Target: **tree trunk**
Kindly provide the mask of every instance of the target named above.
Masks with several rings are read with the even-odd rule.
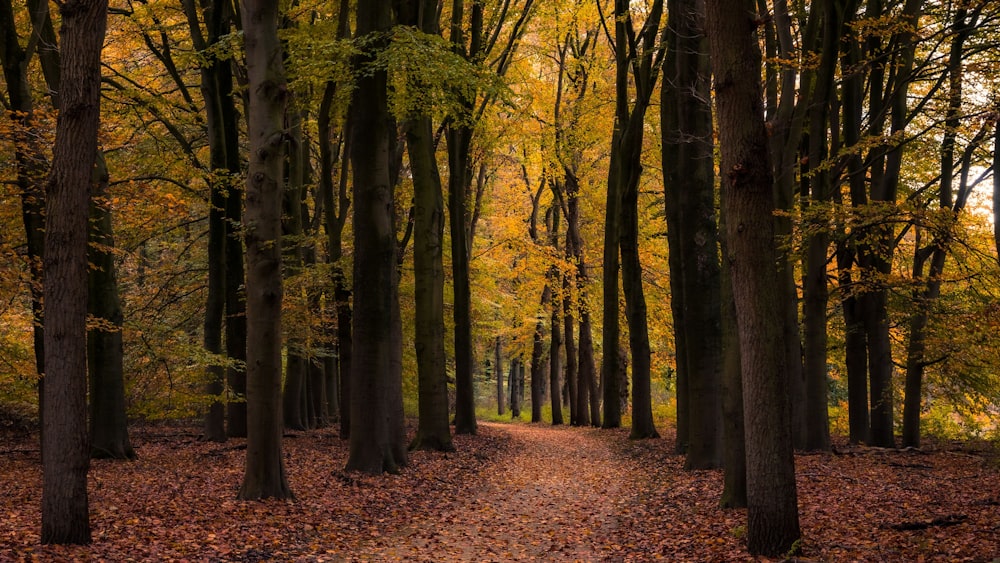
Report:
[[[510,393],[510,400],[512,415],[512,419],[519,419],[520,415],[521,404],[519,392],[519,386],[518,379],[520,371],[520,358],[511,359],[508,377],[508,386]],[[498,365],[498,369],[502,370]]]
[[[282,269],[283,282],[287,287],[289,280],[301,277],[304,265],[303,239],[304,231],[302,205],[305,194],[307,157],[302,132],[302,117],[298,111],[290,111],[286,117],[288,138],[284,144],[285,171],[286,185],[282,193],[281,227],[283,244]],[[286,330],[285,363],[285,374],[282,400],[284,427],[293,430],[305,430],[309,428],[308,397],[308,387],[307,383],[309,356],[307,348],[306,323],[290,323]],[[296,282],[291,293],[296,302],[303,296]]]
[[[431,118],[422,117],[412,121],[408,126],[406,136],[414,187],[414,228],[415,340],[418,376],[419,419],[417,433],[411,448],[444,451],[454,451],[449,427],[448,394],[444,339],[444,295],[443,238],[444,214],[441,180],[436,164]],[[425,26],[424,32],[436,33],[436,20],[433,26]],[[431,20],[437,12],[427,9]]]
[[[828,409],[827,356],[827,306],[829,295],[827,284],[827,269],[830,238],[824,215],[807,219],[812,225],[806,238],[806,250],[803,285],[803,310],[805,402],[804,406],[805,430],[804,448],[811,450],[826,450],[830,448]],[[834,81],[844,14],[842,2],[835,0],[824,0],[816,9],[822,16],[823,28],[820,64],[816,72],[816,83],[809,112],[808,156],[803,174],[803,194],[810,196],[803,206],[812,204],[825,205],[832,199],[831,173],[826,169],[826,160],[831,152],[828,146],[830,129],[831,97],[834,93]]]
[[[561,384],[562,364],[562,357],[561,353],[562,343],[561,323],[560,319],[561,299],[553,298],[551,304],[550,328],[551,332],[549,355],[549,383],[552,423],[554,425],[563,425]],[[557,274],[550,269],[549,277],[553,285],[557,280]]]
[[[540,314],[534,331],[531,361],[531,391],[532,411],[531,422],[541,422],[541,412],[544,392],[543,381],[543,339],[544,325]],[[541,306],[543,310],[551,300],[551,289],[547,284],[542,291]]]
[[[738,324],[745,403],[754,407],[745,410],[747,467],[748,524],[747,539],[750,554],[775,556],[789,554],[800,538],[794,465],[791,443],[784,349],[773,344],[782,338],[783,310],[779,286],[772,191],[773,179],[769,161],[760,79],[761,57],[756,37],[753,6],[742,0],[707,0],[707,26],[715,77],[723,177],[726,184],[723,207],[727,223],[727,258],[730,264]]]
[[[561,273],[563,297],[562,301],[563,311],[562,311],[564,327],[563,335],[565,352],[565,377],[569,400],[568,405],[570,412],[570,425],[579,426],[580,422],[578,395],[578,358],[574,332],[573,301],[569,275]],[[572,254],[569,242],[567,242],[567,260],[572,260]]]
[[[496,381],[497,400],[498,410],[498,415],[504,415],[506,411],[504,388],[504,380],[502,367],[501,348],[501,340],[499,336],[495,339],[495,346],[493,364],[493,370]]]
[[[282,449],[281,375],[282,363],[281,328],[282,280],[281,231],[282,169],[284,136],[283,127],[287,93],[279,39],[277,4],[258,0],[244,0],[240,5],[246,49],[249,103],[248,132],[250,158],[246,190],[246,213],[245,236],[247,252],[247,404],[248,408],[247,449],[244,480],[238,496],[241,500],[293,497],[286,478]]]
[[[98,152],[96,162],[90,210],[90,265],[88,272],[88,312],[97,325],[88,331],[88,372],[90,380],[90,452],[91,458],[132,459],[136,457],[128,436],[125,396],[123,358],[123,318],[114,253],[114,243],[110,203],[107,199],[108,171],[102,154]]]
[[[837,251],[838,284],[841,289],[841,305],[845,326],[845,362],[847,373],[848,397],[849,439],[852,444],[868,443],[870,433],[867,372],[867,338],[864,328],[860,300],[854,286],[851,270],[857,258],[857,249],[849,241],[839,244]],[[841,56],[842,88],[843,139],[846,147],[855,147],[861,139],[863,104],[863,77],[861,73],[851,72],[860,62],[860,47],[856,41],[850,41]],[[847,161],[847,172],[852,206],[858,206],[867,199],[866,190],[865,166],[861,155],[853,150]],[[832,196],[837,204],[843,204],[841,190],[833,190]],[[843,225],[838,225],[840,238],[846,241]],[[853,13],[849,8],[845,13]]]
[[[393,331],[397,249],[393,218],[393,186],[391,181],[389,139],[396,131],[388,131],[387,78],[386,71],[369,69],[377,50],[385,48],[384,37],[372,42],[373,50],[359,56],[355,66],[360,72],[352,104],[354,135],[351,158],[354,175],[353,219],[354,229],[354,278],[353,344],[350,398],[350,450],[346,468],[372,474],[397,472],[406,459],[396,459],[399,444],[393,443],[398,433],[390,426],[394,416],[390,402],[394,377]],[[357,8],[357,35],[370,40],[391,26],[391,4],[386,0],[360,3]]]
[[[33,326],[33,339],[40,417],[44,412],[44,329],[42,313],[44,235],[45,181],[48,167],[34,119],[34,107],[28,75],[30,58],[19,42],[12,2],[3,2],[0,7],[0,58],[7,89],[12,128],[11,137],[14,143],[15,182],[20,196],[22,220],[25,229],[26,257],[30,274],[30,289]],[[42,35],[42,44],[58,48],[47,9],[41,30],[31,30]],[[28,2],[29,10],[34,14],[37,8],[36,2]],[[54,72],[58,76],[58,55]],[[40,421],[40,427],[44,427],[44,421]]]
[[[720,296],[721,304],[722,371],[723,449],[724,484],[720,502],[721,508],[743,508],[747,506],[747,469],[741,360],[736,308],[730,270],[730,252],[724,238],[720,241],[722,249]],[[720,214],[720,230],[725,234],[727,217],[724,212]],[[719,196],[724,201],[727,197],[724,191]],[[726,190],[725,183],[720,188]]]
[[[100,61],[107,20],[107,2],[103,0],[65,2],[60,8],[62,17],[60,74],[63,82],[74,86],[62,92],[61,111],[57,125],[51,174],[46,188],[43,295],[45,307],[45,378],[43,411],[42,525],[41,538],[42,544],[87,544],[91,539],[88,508],[87,479],[89,452],[87,429],[87,224],[91,175],[98,149],[97,139],[100,115]]]
[[[686,469],[718,468],[722,463],[723,420],[721,386],[723,360],[717,225],[715,221],[715,181],[712,156],[714,148],[712,129],[711,80],[707,40],[704,34],[704,4],[685,0],[671,0],[668,6],[666,73],[672,73],[661,88],[661,120],[663,124],[663,163],[668,225],[671,265],[671,309],[681,314],[674,324],[675,330],[684,336],[676,337],[678,373],[678,418],[684,417],[684,425],[679,424],[678,449],[687,452]]]

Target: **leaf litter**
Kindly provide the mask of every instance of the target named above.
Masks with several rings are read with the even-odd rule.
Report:
[[[343,472],[348,448],[332,428],[287,435],[283,448],[294,501],[237,502],[245,452],[242,439],[220,444],[198,442],[193,429],[151,425],[132,432],[140,458],[133,462],[93,460],[88,478],[93,542],[90,546],[40,546],[41,471],[37,447],[26,437],[6,437],[0,458],[0,561],[185,561],[236,562],[281,561],[621,561],[781,561],[749,556],[745,547],[746,511],[719,509],[722,471],[683,471],[684,457],[675,453],[671,429],[660,440],[629,441],[626,431],[482,422],[478,436],[455,436],[456,453],[411,452],[410,464],[399,475],[373,476]],[[802,553],[790,561],[1000,561],[1000,464],[991,448],[971,452],[944,444],[921,452],[841,447],[833,452],[796,456],[802,537]]]

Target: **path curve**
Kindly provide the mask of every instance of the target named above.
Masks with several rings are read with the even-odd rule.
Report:
[[[632,460],[625,458],[593,429],[544,426],[481,423],[507,435],[513,454],[507,459],[488,465],[491,473],[481,476],[482,487],[477,493],[464,500],[365,546],[357,560],[450,561],[600,561],[613,558],[614,534],[619,517],[637,497],[635,481],[639,473]]]

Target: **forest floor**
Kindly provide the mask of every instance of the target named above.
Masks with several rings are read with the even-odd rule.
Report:
[[[223,444],[201,443],[193,427],[145,426],[132,431],[139,459],[133,462],[92,461],[90,476],[91,546],[39,546],[41,475],[36,437],[4,437],[0,445],[0,561],[586,561],[778,561],[748,556],[744,543],[746,511],[718,509],[721,471],[683,471],[683,457],[673,453],[674,438],[669,428],[659,440],[629,441],[626,432],[536,425],[481,423],[479,436],[455,436],[456,453],[414,452],[402,474],[374,477],[342,472],[348,449],[332,429],[285,435],[286,466],[295,501],[240,502],[234,499],[241,481],[245,448],[242,439]],[[938,443],[920,452],[840,447],[836,452],[796,456],[802,537],[800,561],[1000,561],[1000,460],[989,445]]]

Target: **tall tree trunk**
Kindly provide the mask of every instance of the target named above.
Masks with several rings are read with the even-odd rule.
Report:
[[[562,379],[562,355],[561,350],[563,342],[562,338],[560,314],[561,306],[561,298],[552,298],[551,303],[550,328],[551,334],[549,352],[549,384],[552,424],[557,425],[563,424],[561,383]],[[551,269],[549,275],[552,284],[556,283],[558,275]]]
[[[867,371],[867,337],[864,328],[859,292],[854,289],[854,282],[851,270],[857,258],[857,248],[848,241],[839,245],[836,252],[838,277],[845,328],[845,361],[847,373],[848,397],[849,439],[851,443],[868,443],[870,434]],[[860,63],[860,44],[849,35],[841,57],[842,87],[843,140],[847,147],[855,147],[861,139],[863,104],[863,77],[861,73],[851,71]],[[865,170],[863,159],[858,151],[853,151],[846,162],[851,205],[858,206],[867,200]],[[843,204],[841,190],[833,190],[832,196],[837,204]],[[853,14],[856,9],[856,1],[853,9],[848,7],[844,14]],[[843,226],[838,226],[839,235],[843,235]]]
[[[520,415],[521,404],[519,390],[519,375],[521,368],[521,363],[519,358],[512,358],[510,364],[508,379],[508,386],[510,393],[510,400],[512,415],[512,419],[519,419]]]
[[[350,394],[351,352],[352,348],[350,290],[340,261],[343,255],[342,236],[350,203],[348,183],[352,133],[350,109],[344,117],[339,146],[333,144],[334,103],[339,83],[330,80],[325,86],[317,118],[318,142],[320,157],[319,189],[323,203],[328,262],[331,266],[331,294],[327,296],[336,318],[334,335],[327,335],[333,338],[336,357],[328,365],[328,392],[338,406],[341,439],[347,439],[350,433]],[[350,38],[350,0],[339,0],[337,37],[344,40]],[[338,184],[335,192],[334,169],[338,158],[340,165]]]
[[[428,116],[412,120],[408,127],[406,135],[414,186],[414,224],[415,342],[417,360],[418,380],[419,418],[417,433],[411,448],[445,451],[454,450],[449,427],[448,394],[444,339],[444,290],[443,245],[444,212],[441,181],[436,162],[431,120]],[[425,15],[434,23],[423,26],[425,32],[436,33],[436,11],[425,5]]]
[[[470,255],[470,238],[467,202],[471,179],[471,143],[473,131],[467,124],[454,123],[446,128],[449,171],[448,190],[448,209],[451,240],[454,301],[453,306],[455,358],[455,383],[456,395],[455,432],[459,434],[475,434],[477,430],[473,374],[471,297],[469,263]],[[451,40],[456,49],[470,60],[474,60],[478,55],[482,40],[482,5],[478,2],[473,2],[472,11],[471,47],[467,50],[465,46],[464,23],[464,0],[452,0]],[[468,118],[472,113],[473,99],[464,99],[463,104]]]
[[[103,0],[65,2],[60,9],[62,18],[60,75],[63,82],[74,86],[62,92],[61,111],[57,124],[51,174],[46,189],[43,295],[45,307],[44,362],[46,366],[43,407],[42,544],[85,544],[90,542],[87,484],[89,449],[87,429],[87,224],[91,175],[98,149],[97,140],[100,116],[100,61],[107,20],[107,2]]]
[[[924,286],[914,290],[914,309],[910,319],[910,331],[907,351],[902,440],[903,447],[920,447],[920,416],[923,394],[923,378],[926,365],[926,330],[932,306],[939,297],[948,247],[952,240],[954,223],[964,208],[969,192],[968,179],[970,158],[963,158],[957,197],[953,194],[955,174],[955,151],[962,112],[963,94],[963,65],[964,45],[982,9],[981,3],[970,12],[964,7],[956,8],[952,21],[952,37],[947,69],[949,81],[948,104],[941,148],[941,175],[938,200],[939,210],[948,210],[952,214],[927,247],[921,247],[918,234],[913,265],[913,280]],[[970,143],[966,155],[985,138],[987,129],[983,129]],[[929,263],[926,279],[923,272],[929,257]]]
[[[114,253],[114,242],[110,204],[107,198],[108,172],[103,155],[99,150],[96,161],[90,211],[90,267],[88,271],[88,312],[98,325],[89,330],[87,355],[90,384],[90,453],[92,458],[134,459],[136,455],[128,436],[125,396],[123,358],[123,318]]]
[[[577,349],[574,332],[575,328],[573,309],[572,289],[570,283],[569,274],[561,273],[563,298],[562,303],[563,309],[562,313],[564,326],[563,336],[565,352],[565,376],[568,395],[568,405],[570,412],[570,424],[574,426],[580,426],[578,395],[578,360]],[[572,259],[571,246],[567,239],[567,260]]]
[[[544,324],[540,314],[534,330],[531,360],[531,391],[532,411],[531,422],[541,422],[541,411],[544,398],[543,375],[543,342]],[[541,298],[541,308],[543,311],[551,300],[551,290],[548,284],[545,284]]]
[[[617,401],[621,391],[618,350],[618,270],[620,257],[633,369],[633,425],[631,436],[635,438],[656,437],[657,433],[652,423],[650,396],[650,359],[645,300],[643,294],[638,249],[638,220],[637,209],[638,185],[641,174],[641,152],[645,114],[659,71],[660,56],[663,47],[656,44],[663,7],[663,0],[655,0],[639,32],[634,31],[629,1],[616,0],[614,10],[616,78],[616,108],[608,182],[604,250],[604,321],[602,375],[604,390],[604,428],[620,427],[621,419],[620,405]]]
[[[668,38],[665,74],[670,72],[661,89],[661,121],[663,125],[663,163],[668,225],[671,262],[671,309],[682,313],[673,325],[683,336],[674,340],[683,347],[677,349],[678,384],[678,417],[684,416],[685,438],[678,437],[678,448],[687,450],[686,469],[718,468],[722,463],[722,363],[723,359],[717,226],[715,220],[715,180],[712,157],[714,146],[712,130],[711,79],[707,40],[704,34],[704,3],[685,0],[670,0],[668,7],[669,21],[664,35]]]
[[[373,42],[370,50],[358,56],[356,67],[360,72],[352,104],[354,127],[351,158],[354,175],[353,219],[354,223],[354,305],[350,413],[351,417],[350,450],[346,468],[372,474],[397,471],[407,461],[396,457],[400,445],[394,442],[399,432],[391,426],[395,415],[390,401],[394,393],[390,388],[395,381],[393,342],[397,248],[395,235],[389,139],[396,132],[388,130],[387,76],[385,70],[369,69],[379,50],[385,48],[384,36],[372,41],[391,26],[391,3],[387,0],[359,3],[357,10],[357,35]]]
[[[506,411],[504,388],[504,380],[502,366],[501,350],[502,350],[500,337],[498,336],[495,341],[494,357],[493,362],[493,370],[496,381],[496,386],[498,411],[498,415],[504,415]]]
[[[247,304],[247,449],[244,481],[239,493],[239,499],[290,498],[292,494],[286,478],[282,449],[281,376],[282,361],[281,330],[282,279],[281,230],[282,170],[284,136],[283,125],[287,94],[278,33],[278,13],[276,4],[257,0],[241,0],[241,12],[246,49],[249,103],[248,132],[250,158],[246,190]]]
[[[774,346],[782,337],[783,310],[779,286],[772,191],[773,179],[769,161],[760,76],[761,61],[752,6],[743,0],[707,0],[707,27],[715,78],[723,178],[726,185],[723,207],[727,223],[727,256],[730,266],[738,324],[745,403],[754,407],[745,410],[747,467],[748,525],[747,538],[749,553],[775,556],[789,553],[800,537],[794,464],[791,440],[784,349]]]
[[[290,111],[286,118],[288,140],[284,143],[285,173],[286,183],[282,195],[281,231],[283,244],[282,269],[283,282],[287,287],[289,280],[300,277],[304,266],[303,239],[304,231],[302,207],[305,194],[307,157],[302,132],[302,115],[297,111]],[[282,398],[284,426],[290,430],[308,430],[308,356],[306,330],[304,323],[290,325],[286,332],[284,388]],[[303,294],[296,283],[292,294],[297,300]]]
[[[195,48],[207,57],[200,68],[201,92],[205,103],[206,131],[208,137],[210,169],[205,177],[210,190],[209,199],[208,267],[206,309],[203,327],[203,344],[208,354],[221,355],[223,350],[223,321],[226,314],[228,281],[226,277],[228,267],[226,249],[228,245],[226,210],[228,194],[234,183],[231,175],[239,173],[238,161],[236,170],[229,169],[229,150],[238,150],[237,141],[228,138],[237,134],[232,98],[232,83],[230,63],[208,53],[229,30],[229,4],[221,1],[204,1],[201,6],[201,16],[208,34],[203,35],[199,18],[199,11],[193,0],[184,0],[182,4]],[[226,368],[214,361],[208,367],[206,393],[212,398],[203,422],[203,439],[222,443],[227,439],[225,388]],[[239,245],[240,259],[242,264],[242,244]]]
[[[827,306],[829,295],[827,284],[827,270],[830,236],[822,215],[810,218],[815,228],[810,228],[807,236],[803,286],[803,309],[805,404],[805,434],[804,449],[825,450],[830,448],[828,411],[827,356]],[[844,2],[837,0],[825,0],[814,8],[822,14],[822,40],[820,65],[816,72],[816,83],[809,112],[808,156],[803,174],[803,194],[810,196],[805,205],[813,204],[824,205],[832,199],[832,180],[825,163],[830,153],[828,145],[831,105],[844,13]]]
[[[30,289],[33,326],[33,344],[38,385],[39,414],[44,415],[44,327],[42,315],[44,235],[45,184],[48,167],[34,119],[34,105],[28,75],[30,56],[20,45],[12,2],[2,2],[0,8],[0,58],[7,89],[13,123],[14,159],[16,170],[16,184],[20,195],[22,220],[25,229],[26,257],[30,274]],[[40,39],[37,43],[42,51],[42,67],[51,89],[58,92],[59,57],[57,43],[46,3],[39,4],[38,0],[27,1],[31,14],[37,14],[40,7],[46,10],[40,27],[32,29],[32,34]],[[40,425],[44,429],[44,420]]]

